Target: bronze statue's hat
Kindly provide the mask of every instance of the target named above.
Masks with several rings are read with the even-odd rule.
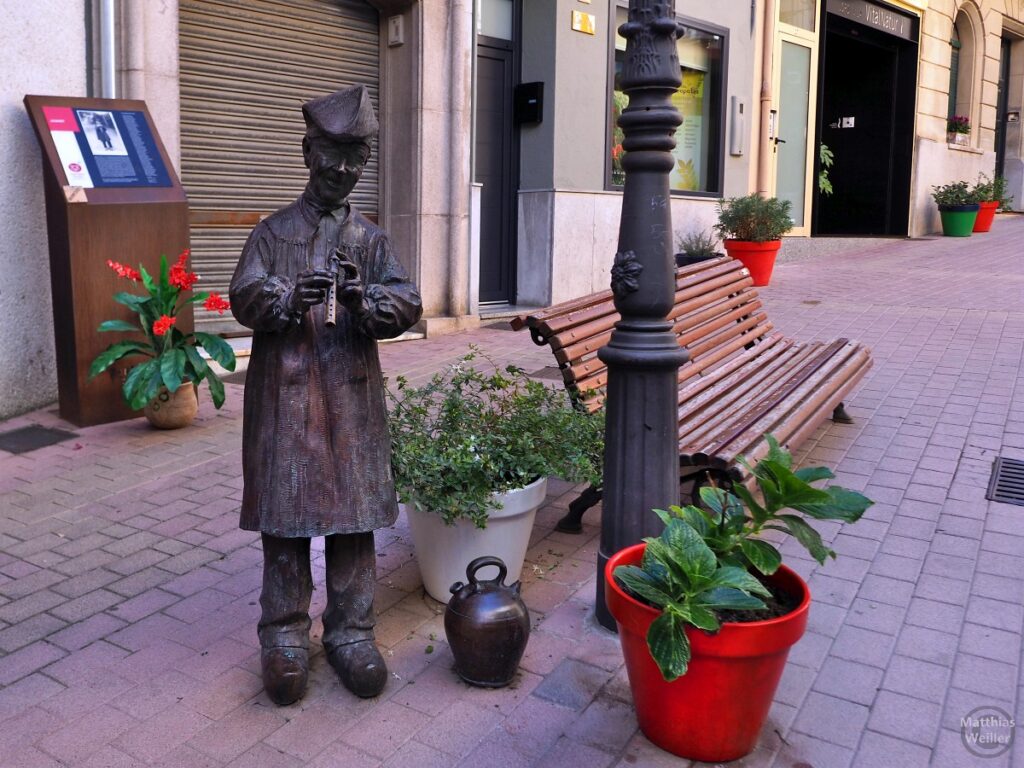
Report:
[[[339,90],[327,95],[310,100],[301,107],[309,136],[325,136],[335,141],[370,143],[378,130],[378,124],[367,88],[363,85],[354,85]]]

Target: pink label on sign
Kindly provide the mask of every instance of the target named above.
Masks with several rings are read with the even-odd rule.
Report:
[[[65,131],[78,132],[80,129],[72,109],[68,107],[53,107],[43,106],[42,109],[50,131]]]

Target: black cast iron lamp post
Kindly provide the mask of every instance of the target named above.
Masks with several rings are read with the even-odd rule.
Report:
[[[618,246],[611,279],[615,305],[621,316],[609,343],[598,354],[608,368],[602,526],[599,552],[596,607],[599,623],[614,630],[616,624],[605,606],[603,570],[608,558],[620,549],[660,532],[662,525],[652,509],[678,503],[677,372],[689,356],[678,344],[671,322],[666,319],[674,303],[675,290],[669,179],[674,163],[675,131],[682,121],[670,98],[682,82],[676,47],[677,27],[674,0],[630,0],[628,20],[619,30],[627,42],[621,84],[630,101],[618,121],[623,133],[625,179]]]

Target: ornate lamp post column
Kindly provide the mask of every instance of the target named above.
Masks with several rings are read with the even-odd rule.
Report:
[[[603,569],[610,556],[623,547],[660,532],[661,523],[651,510],[678,502],[677,370],[689,358],[678,345],[667,316],[674,303],[674,265],[668,177],[673,165],[674,133],[682,119],[669,99],[682,82],[676,46],[675,0],[630,0],[628,21],[620,30],[627,43],[621,84],[630,101],[618,122],[624,133],[622,166],[626,171],[618,246],[611,283],[620,317],[609,343],[598,355],[608,365],[608,389],[606,401],[606,437],[602,526],[599,554],[596,609],[600,624],[614,629],[615,623],[605,607]]]

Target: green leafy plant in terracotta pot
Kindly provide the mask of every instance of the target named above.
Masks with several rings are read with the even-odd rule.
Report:
[[[707,762],[722,762],[742,757],[752,749],[770,708],[789,650],[804,633],[811,596],[804,580],[783,564],[780,550],[762,535],[769,531],[792,536],[821,564],[834,555],[806,518],[854,523],[873,502],[859,493],[836,486],[820,489],[811,484],[834,476],[824,466],[793,470],[791,456],[770,439],[768,456],[749,468],[759,495],[739,484],[728,490],[706,486],[699,491],[703,505],[656,510],[666,526],[661,534],[613,554],[605,570],[607,606],[616,620],[640,727],[652,742],[676,755]]]
[[[979,210],[979,204],[977,194],[968,185],[966,181],[958,181],[947,184],[934,186],[932,196],[939,210],[944,236],[969,237],[973,230]]]
[[[519,578],[536,510],[546,496],[546,478],[555,476],[575,482],[600,483],[603,445],[603,415],[575,408],[564,391],[531,379],[517,366],[498,368],[475,349],[419,387],[398,376],[394,391],[389,390],[393,474],[398,494],[407,511],[418,561],[428,594],[446,603],[452,583],[463,579],[468,563],[484,555],[499,556],[506,564],[510,582]],[[474,366],[479,359],[486,367]]]
[[[730,256],[741,261],[749,271],[755,286],[763,286],[769,283],[778,251],[781,245],[781,237],[793,227],[790,201],[764,197],[754,193],[746,196],[722,200],[718,204],[718,221],[715,228],[723,239],[726,250]]]
[[[127,307],[137,315],[137,321],[107,320],[99,325],[98,332],[136,333],[136,338],[114,342],[94,360],[90,368],[90,378],[98,376],[123,358],[141,358],[129,369],[122,387],[123,396],[132,409],[141,409],[153,425],[162,428],[174,428],[190,424],[197,411],[196,386],[204,380],[208,383],[213,404],[219,409],[225,400],[225,389],[220,379],[197,349],[202,347],[215,362],[229,372],[235,369],[235,355],[229,344],[218,336],[198,331],[186,333],[176,326],[180,310],[187,305],[201,302],[205,309],[222,313],[229,308],[229,303],[216,293],[190,292],[200,277],[187,269],[189,250],[185,249],[171,266],[165,256],[161,256],[160,273],[154,278],[141,265],[138,270],[109,259],[107,265],[121,277],[144,287],[144,295],[121,291],[113,296],[114,301]]]

